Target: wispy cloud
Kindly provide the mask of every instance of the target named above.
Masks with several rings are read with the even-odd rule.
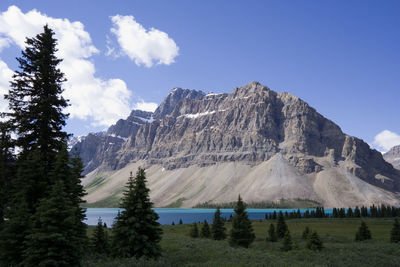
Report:
[[[128,89],[124,81],[120,79],[102,79],[95,76],[96,71],[95,66],[91,59],[93,55],[99,52],[97,48],[93,45],[89,33],[84,30],[84,25],[80,22],[72,22],[67,19],[53,18],[41,13],[34,9],[24,14],[17,6],[10,6],[7,11],[0,13],[0,51],[8,46],[13,44],[23,49],[25,46],[25,38],[34,36],[43,31],[43,26],[46,24],[55,31],[55,36],[58,40],[58,49],[57,56],[64,59],[60,64],[60,68],[65,74],[68,80],[64,86],[65,89],[64,96],[69,99],[71,105],[67,110],[70,114],[72,118],[89,119],[93,121],[95,125],[102,125],[106,126],[112,124],[119,118],[128,116],[131,108],[130,103],[131,93]],[[3,95],[8,89],[8,81],[10,80],[12,73],[5,62],[0,61],[0,94]],[[0,112],[8,105],[0,96]]]
[[[120,48],[117,52],[114,47],[108,46],[108,55],[112,54],[117,56],[122,55],[126,55],[139,66],[144,65],[147,67],[151,67],[155,64],[162,64],[169,65],[175,62],[175,57],[178,56],[179,49],[174,40],[168,36],[168,34],[152,27],[147,31],[142,25],[135,21],[134,16],[126,16],[116,15],[111,17],[113,25],[111,29],[111,33],[116,36]]]
[[[142,110],[145,111],[154,112],[158,106],[158,104],[157,103],[149,102],[144,102],[143,100],[139,102],[138,102],[134,105],[134,109]]]
[[[400,135],[394,132],[392,132],[388,130],[383,130],[383,131],[376,135],[374,139],[373,144],[374,145],[380,150],[384,152],[388,151],[389,150],[393,147],[397,145],[400,145]]]

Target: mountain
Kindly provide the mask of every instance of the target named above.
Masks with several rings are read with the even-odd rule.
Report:
[[[152,200],[157,206],[171,206],[190,207],[203,202],[221,203],[235,201],[240,193],[247,202],[277,201],[282,198],[289,199],[309,199],[319,202],[327,207],[343,207],[359,205],[381,204],[400,205],[400,172],[384,160],[380,152],[373,150],[361,139],[344,134],[336,124],[325,118],[301,99],[288,93],[277,93],[255,81],[239,88],[235,88],[231,94],[208,94],[185,92],[173,89],[153,115],[154,122],[142,124],[120,147],[113,155],[113,160],[104,162],[82,180],[88,192],[87,202],[102,205],[109,205],[117,203],[130,172],[141,166],[146,168]],[[176,99],[172,96],[180,91]]]
[[[383,156],[386,161],[390,163],[396,168],[400,170],[400,145],[399,145],[392,148],[386,153]]]
[[[133,110],[127,118],[118,120],[115,124],[110,126],[106,132],[90,133],[86,136],[76,137],[72,137],[69,141],[69,145],[71,153],[78,152],[83,162],[84,168],[83,174],[85,175],[101,166],[103,171],[108,170],[115,170],[118,164],[115,160],[117,153],[130,136],[135,136],[141,125],[148,124],[154,121],[154,119],[160,119],[167,115],[172,111],[172,107],[178,105],[183,98],[195,99],[199,99],[204,96],[204,92],[178,88],[174,88],[155,111],[154,113],[140,110]]]

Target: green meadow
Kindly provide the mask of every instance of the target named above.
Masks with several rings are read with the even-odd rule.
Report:
[[[378,218],[364,218],[372,235],[372,240],[360,242],[355,242],[355,233],[360,225],[361,219],[342,219],[324,218],[322,219],[291,219],[286,221],[296,248],[288,252],[281,251],[282,242],[271,243],[266,241],[268,227],[270,223],[276,224],[276,220],[264,220],[252,222],[256,238],[249,249],[231,247],[227,240],[221,241],[199,238],[192,238],[188,236],[190,225],[162,225],[163,233],[161,244],[163,251],[162,257],[155,261],[128,259],[116,259],[89,253],[84,262],[84,266],[400,266],[400,244],[391,244],[389,240],[394,219]],[[301,238],[303,230],[307,226],[318,232],[324,243],[324,249],[319,252],[312,251],[305,248],[306,242]],[[92,234],[94,227],[88,227],[88,236]],[[231,225],[227,221],[226,226],[229,233]]]

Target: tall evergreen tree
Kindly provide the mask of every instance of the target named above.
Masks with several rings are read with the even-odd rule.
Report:
[[[33,225],[32,229],[27,237],[25,242],[26,246],[24,253],[23,266],[80,266],[81,250],[77,249],[79,241],[76,237],[74,230],[74,220],[76,207],[73,207],[64,187],[64,181],[57,181],[51,190],[50,195],[46,198],[42,198],[33,217]]]
[[[11,183],[13,179],[14,173],[14,168],[15,160],[13,154],[13,146],[10,133],[8,131],[9,128],[6,123],[0,121],[0,231],[4,220],[4,213],[10,199],[12,190]]]
[[[292,250],[293,248],[293,243],[289,230],[286,230],[286,231],[283,238],[281,250],[286,251]]]
[[[302,239],[307,240],[309,236],[310,232],[310,229],[307,225],[302,234]]]
[[[273,242],[277,242],[277,236],[274,225],[275,224],[271,223],[268,230],[268,234],[267,241]]]
[[[80,174],[76,176],[76,171],[70,163],[66,149],[67,133],[63,131],[68,114],[63,113],[63,108],[67,107],[67,101],[62,96],[63,90],[61,86],[65,80],[64,75],[57,66],[62,61],[55,56],[57,42],[54,37],[54,33],[46,24],[42,33],[33,38],[26,38],[27,46],[18,60],[20,70],[15,72],[9,93],[5,96],[9,103],[10,112],[2,114],[7,120],[7,132],[16,132],[16,139],[12,142],[21,150],[18,155],[12,187],[14,188],[12,196],[8,202],[9,209],[5,215],[6,221],[0,235],[0,258],[4,259],[7,265],[17,265],[23,262],[26,266],[41,259],[39,255],[46,249],[62,257],[68,254],[73,256],[78,263],[86,240],[85,226],[82,221],[84,217],[84,211],[78,207],[82,203],[83,189],[80,184]],[[60,191],[58,196],[63,198],[62,202],[66,211],[75,213],[62,226],[70,229],[45,227],[43,220],[53,220],[64,217],[61,213],[45,213],[43,206],[52,207],[50,200],[55,201],[54,192],[55,188]],[[45,239],[53,235],[55,240],[62,235],[68,231],[69,245],[74,247],[62,247]],[[21,222],[25,222],[25,230],[21,232],[19,228]],[[48,265],[46,258],[42,257],[43,261],[37,264]],[[11,238],[17,234],[19,238]],[[17,251],[10,254],[11,250]]]
[[[94,251],[95,252],[101,254],[107,254],[108,252],[109,247],[108,240],[108,236],[104,226],[102,222],[101,218],[98,218],[98,223],[94,231],[91,244]]]
[[[201,235],[202,238],[209,238],[211,235],[211,233],[209,225],[207,221],[205,219],[203,225],[204,226],[202,226],[200,235]]]
[[[213,239],[218,240],[222,240],[226,238],[226,229],[224,223],[224,222],[221,217],[221,213],[219,208],[218,207],[214,215],[214,218],[211,231]]]
[[[313,250],[318,250],[318,251],[322,250],[323,246],[322,240],[320,238],[316,231],[312,231],[314,232],[309,233],[307,239],[307,243],[306,245],[308,249]]]
[[[230,239],[229,241],[232,246],[240,246],[248,248],[250,244],[254,241],[255,237],[251,222],[248,217],[246,210],[245,212],[246,206],[245,202],[244,204],[239,194],[238,200],[236,206],[234,210],[235,214],[232,221],[232,228],[230,232]]]
[[[193,223],[190,229],[189,236],[193,238],[198,238],[199,236],[199,231],[197,225],[197,223]]]
[[[400,224],[398,219],[396,218],[394,222],[393,227],[391,231],[390,241],[393,243],[400,243]]]
[[[113,229],[113,248],[116,256],[127,257],[134,257],[139,258],[143,256],[147,258],[155,258],[161,255],[161,248],[159,244],[161,239],[162,231],[158,222],[157,223],[158,215],[152,209],[152,204],[149,198],[149,190],[146,186],[145,169],[139,168],[134,179],[131,172],[120,206],[124,209],[117,217]]]
[[[355,240],[358,241],[362,241],[367,240],[372,238],[371,235],[371,233],[366,224],[363,220],[361,223],[361,225],[356,233]]]
[[[288,228],[283,215],[282,211],[279,211],[277,225],[277,234],[278,238],[283,238],[285,234],[288,230]]]

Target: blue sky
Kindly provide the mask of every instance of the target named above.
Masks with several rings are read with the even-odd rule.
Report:
[[[339,125],[345,133],[359,137],[382,151],[400,142],[400,30],[400,1],[304,1],[205,1],[95,1],[50,1],[12,1],[2,0],[0,4],[0,63],[0,88],[5,89],[4,81],[16,67],[15,57],[20,55],[21,45],[20,36],[14,32],[33,34],[42,20],[47,21],[66,36],[70,33],[80,39],[75,44],[66,38],[61,43],[70,50],[64,53],[67,73],[72,77],[68,86],[76,88],[69,93],[76,105],[70,110],[71,116],[67,130],[77,135],[103,129],[118,117],[125,117],[132,107],[154,107],[150,103],[160,103],[173,87],[178,87],[217,92],[228,92],[251,81],[258,81],[276,91],[287,91],[305,100],[319,112]],[[140,40],[142,35],[147,41],[140,45],[131,45],[132,40]],[[83,84],[88,84],[94,94],[88,93]],[[74,62],[78,62],[75,69],[67,69]],[[79,21],[81,26],[71,23]],[[30,13],[35,8],[36,14]]]

